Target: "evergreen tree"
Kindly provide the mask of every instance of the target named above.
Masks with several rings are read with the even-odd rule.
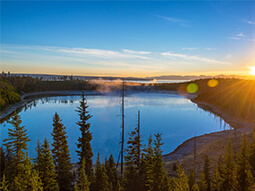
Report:
[[[88,107],[84,92],[82,94],[82,99],[80,102],[80,106],[76,108],[80,119],[76,124],[81,128],[79,128],[81,132],[81,137],[78,138],[78,145],[77,143],[78,150],[75,152],[77,152],[79,157],[79,161],[78,163],[81,167],[81,164],[84,157],[86,166],[85,171],[90,182],[92,181],[93,172],[92,167],[92,160],[93,154],[91,145],[92,135],[92,134],[89,129],[90,129],[90,123],[88,123],[88,120],[92,117],[89,113],[88,111]]]
[[[207,190],[209,191],[210,189],[210,161],[207,155],[206,154],[205,158],[203,172],[205,176],[205,180],[207,185]]]
[[[0,147],[0,180],[1,180],[5,172],[6,158],[5,153],[3,147]]]
[[[1,183],[0,190],[4,191],[8,191],[8,181],[6,181],[5,176],[5,175],[4,173],[2,179]]]
[[[239,191],[247,191],[253,184],[253,179],[251,169],[251,164],[250,166],[249,161],[250,152],[249,150],[246,136],[245,135],[243,141],[242,145],[241,150],[237,157],[237,177],[238,183],[237,187]]]
[[[194,170],[192,169],[188,177],[188,182],[190,190],[191,190],[193,186],[196,182],[196,175]]]
[[[7,158],[6,173],[7,177],[6,177],[10,184],[12,184],[15,188],[14,184],[15,182],[19,184],[21,184],[21,175],[24,174],[24,166],[23,164],[25,160],[26,156],[25,154],[27,150],[27,142],[31,140],[27,137],[27,131],[24,126],[20,126],[22,122],[20,116],[15,112],[9,123],[13,125],[14,129],[8,129],[8,138],[4,140],[7,151]],[[14,180],[16,176],[16,181],[14,181]]]
[[[24,163],[24,174],[21,176],[23,180],[21,185],[20,186],[22,187],[22,191],[24,190],[39,191],[43,191],[42,181],[41,180],[38,172],[35,168],[34,170],[34,166],[29,157],[27,152],[27,154],[26,159]]]
[[[140,145],[140,138],[138,135],[138,128],[134,128],[136,129],[130,133],[129,134],[129,138],[127,142],[128,146],[127,151],[125,158],[126,166],[125,164],[124,183],[124,189],[128,191],[130,190],[131,191],[135,189],[140,190],[141,188],[139,172],[139,165],[140,167],[139,160],[140,156],[139,153],[139,149],[138,149]]]
[[[87,176],[85,170],[85,158],[83,158],[81,166],[79,169],[79,175],[78,179],[79,191],[89,191],[90,189],[89,190],[90,183],[87,178]]]
[[[53,138],[53,142],[52,146],[53,146],[52,152],[53,156],[53,159],[58,176],[57,179],[60,190],[61,191],[66,191],[70,190],[72,182],[72,178],[71,168],[72,170],[71,161],[67,140],[67,138],[64,125],[61,123],[61,119],[59,117],[57,113],[56,112],[53,118],[53,132],[52,134]]]
[[[97,157],[95,173],[95,181],[93,185],[93,190],[96,191],[109,191],[109,186],[108,179],[109,179],[106,173],[106,170],[104,165],[101,166],[100,160],[99,153],[98,153]]]
[[[183,169],[181,163],[179,163],[177,171],[178,173],[178,177],[175,181],[175,183],[174,190],[179,191],[189,191],[189,189],[188,178]]]
[[[236,163],[235,165],[234,153],[230,142],[228,142],[228,145],[223,159],[224,161],[222,167],[223,167],[222,170],[222,190],[225,191],[236,190],[237,180]]]
[[[253,128],[253,135],[252,140],[250,146],[250,158],[249,156],[250,161],[249,159],[250,165],[251,163],[253,177],[255,177],[255,125]]]
[[[206,182],[204,173],[202,172],[200,175],[200,177],[198,183],[199,191],[206,191],[207,189],[207,183]]]
[[[117,191],[118,189],[118,176],[116,166],[115,164],[113,155],[111,154],[108,160],[105,161],[105,163],[106,173],[109,179],[109,184],[110,184],[112,188],[111,190],[113,191]]]
[[[199,187],[197,183],[198,182],[195,182],[191,189],[191,191],[200,191]]]
[[[214,191],[221,191],[223,179],[222,179],[219,169],[219,164],[215,169],[213,173],[213,174],[211,182],[211,190]]]
[[[57,175],[55,169],[54,162],[53,164],[53,159],[50,148],[49,143],[46,138],[41,146],[39,142],[38,141],[37,152],[36,165],[36,169],[38,170],[40,178],[41,178],[43,185],[43,190],[46,191],[58,191],[59,189],[59,187],[57,181]]]
[[[152,136],[150,135],[148,139],[148,143],[146,148],[144,150],[144,156],[142,155],[143,156],[141,161],[141,172],[140,176],[141,178],[142,190],[146,191],[151,189],[152,188],[152,184],[154,180],[153,179],[153,171],[154,161],[153,144]]]
[[[166,175],[166,173],[164,169],[164,165],[163,160],[161,146],[164,144],[162,143],[161,142],[162,138],[161,137],[162,134],[157,133],[156,135],[155,133],[154,148],[154,152],[153,165],[152,174],[153,176],[152,189],[150,190],[155,191],[160,191],[164,186],[163,180]]]

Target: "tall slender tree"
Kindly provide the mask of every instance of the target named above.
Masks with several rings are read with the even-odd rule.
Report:
[[[239,191],[247,191],[249,188],[253,183],[253,179],[251,170],[251,166],[249,162],[249,159],[250,153],[247,141],[246,134],[243,139],[241,150],[237,157],[237,177],[238,183],[237,187]]]
[[[207,185],[207,190],[209,191],[210,189],[210,161],[208,155],[206,155],[205,158],[203,172],[205,176],[205,180]]]
[[[46,191],[58,191],[59,189],[59,187],[57,181],[57,175],[55,170],[55,166],[53,162],[53,159],[50,148],[49,143],[46,138],[41,146],[39,142],[38,141],[37,152],[37,156],[35,166],[36,164],[36,169],[38,170],[40,178],[41,178],[43,185],[43,190]]]
[[[81,166],[83,158],[85,159],[85,171],[90,182],[92,181],[93,172],[92,167],[92,160],[93,154],[91,144],[92,137],[92,133],[90,131],[90,123],[88,123],[88,120],[92,117],[89,113],[88,111],[88,107],[84,92],[82,92],[82,98],[80,102],[80,106],[76,108],[80,119],[76,124],[81,128],[79,128],[81,132],[81,137],[78,138],[78,142],[77,144],[78,150],[75,152],[77,152],[79,157],[79,162],[77,163]]]
[[[111,154],[108,160],[105,161],[105,163],[106,173],[109,179],[109,183],[111,188],[112,188],[112,191],[118,191],[119,187],[118,182],[118,176],[115,161],[114,163],[114,158],[112,154]]]
[[[85,158],[83,158],[81,166],[79,170],[80,170],[78,180],[78,186],[77,190],[82,191],[89,191],[90,189],[89,190],[90,183],[87,178],[87,176],[85,172]]]
[[[20,184],[22,184],[22,180],[21,175],[24,174],[24,165],[23,165],[26,158],[27,144],[28,140],[29,142],[30,140],[27,135],[27,131],[24,126],[21,126],[22,121],[19,115],[15,112],[9,123],[13,125],[13,129],[9,128],[8,131],[8,138],[4,140],[4,145],[6,146],[7,152],[7,159],[8,161],[6,167],[6,172],[7,177],[6,177],[9,183],[13,185],[11,186],[16,188],[15,183]],[[16,181],[14,181],[14,180],[16,176]]]
[[[0,180],[1,180],[5,172],[6,159],[6,155],[4,150],[3,147],[0,147]]]
[[[68,146],[66,133],[65,130],[66,129],[62,123],[60,118],[58,114],[56,112],[53,118],[53,132],[52,134],[53,138],[53,142],[52,146],[53,146],[52,152],[53,156],[53,159],[58,176],[57,179],[60,190],[61,191],[67,191],[71,189],[73,176],[72,175],[71,170],[72,168],[71,163],[71,159]]]
[[[222,186],[222,191],[237,190],[236,185],[237,187],[237,170],[235,162],[234,153],[232,146],[230,142],[229,141],[223,158],[222,173],[222,181],[223,179]]]
[[[138,128],[137,126],[133,132],[132,130],[130,134],[129,132],[129,138],[127,142],[128,146],[128,147],[126,150],[127,153],[125,157],[126,166],[125,164],[124,183],[124,189],[128,191],[131,190],[129,191],[136,189],[140,190],[141,188],[139,172],[139,165],[140,167],[139,160],[140,157],[139,148],[141,145],[140,137],[138,133]]]
[[[109,179],[106,173],[105,164],[101,165],[100,161],[99,152],[97,156],[97,157],[95,173],[95,179],[93,185],[93,191],[107,191],[111,190],[109,188],[109,183],[108,181]]]
[[[164,179],[166,175],[166,170],[165,172],[163,160],[161,146],[164,144],[160,141],[162,140],[161,136],[162,134],[157,133],[156,135],[155,133],[154,148],[153,167],[152,171],[153,179],[154,180],[152,184],[152,191],[159,191],[163,189],[164,185]]]

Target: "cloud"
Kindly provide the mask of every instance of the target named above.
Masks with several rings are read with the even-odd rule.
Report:
[[[141,52],[123,49],[122,52],[109,50],[97,49],[77,48],[58,47],[42,46],[15,46],[17,47],[12,47],[10,48],[18,49],[22,49],[27,50],[25,49],[38,50],[52,52],[58,52],[67,54],[71,54],[82,57],[91,57],[109,59],[151,59],[148,57],[143,55],[148,54],[150,54],[150,52],[146,52],[140,51]]]
[[[190,51],[195,50],[200,49],[198,48],[193,48],[189,47],[185,47],[181,49],[184,50],[192,50]]]
[[[173,23],[177,23],[181,26],[185,27],[189,27],[190,25],[190,21],[176,18],[163,16],[158,15],[154,15],[157,17],[168,21]]]
[[[232,63],[221,61],[216,60],[209,58],[208,58],[197,56],[191,56],[183,54],[178,54],[169,52],[165,52],[160,54],[163,56],[168,57],[176,57],[182,59],[190,60],[192,61],[196,61],[205,62],[211,64],[215,64],[228,65]]]
[[[145,54],[146,55],[147,54],[151,54],[151,52],[141,51],[137,51],[126,49],[122,49],[123,52],[129,54]]]
[[[249,21],[244,21],[247,23],[253,25],[255,25],[255,21],[247,20]]]
[[[228,37],[228,39],[237,40],[245,39],[245,36],[243,32],[239,33],[237,33],[230,37]]]
[[[216,50],[218,49],[216,48],[204,48],[204,49],[209,51]]]
[[[228,60],[233,58],[232,54],[228,54],[224,57],[227,59],[228,59]]]

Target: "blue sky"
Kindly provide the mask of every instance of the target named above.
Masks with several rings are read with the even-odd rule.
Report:
[[[59,74],[122,76],[150,76],[180,74],[180,75],[193,74],[249,74],[249,68],[255,66],[255,1],[162,1],[158,2],[146,1],[60,1],[53,2],[49,1],[34,2],[30,1],[1,1],[1,70],[17,73],[36,73]]]

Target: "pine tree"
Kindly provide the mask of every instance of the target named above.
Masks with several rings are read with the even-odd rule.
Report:
[[[8,122],[13,125],[14,129],[8,129],[8,138],[4,140],[7,151],[7,159],[6,172],[8,182],[13,185],[10,187],[16,187],[15,183],[21,184],[21,176],[24,172],[24,166],[23,164],[25,160],[26,156],[25,154],[27,150],[27,142],[31,140],[27,137],[27,131],[24,126],[21,126],[22,121],[19,115],[15,112],[11,120],[11,121]],[[14,182],[14,180],[16,176],[16,180]]]
[[[253,128],[253,135],[252,140],[250,146],[250,155],[249,159],[250,159],[249,161],[251,165],[252,169],[253,177],[255,177],[255,125]]]
[[[164,144],[162,143],[161,142],[162,138],[161,137],[162,134],[157,133],[156,135],[155,133],[154,148],[154,152],[153,165],[152,174],[153,176],[152,189],[150,190],[155,191],[160,191],[164,186],[163,182],[164,178],[166,175],[166,173],[164,169],[164,165],[163,160],[161,146]]]
[[[211,182],[211,190],[214,191],[221,191],[223,179],[222,179],[219,169],[219,164],[215,169],[213,173],[213,174]]]
[[[57,181],[57,175],[55,169],[54,162],[53,164],[53,159],[50,148],[49,143],[46,138],[41,146],[39,142],[38,141],[37,152],[37,156],[35,166],[36,164],[36,169],[38,170],[40,178],[41,178],[43,185],[43,190],[46,191],[58,191],[59,189],[59,187]]]
[[[207,155],[206,154],[205,158],[203,172],[205,176],[205,180],[207,185],[207,190],[209,191],[210,189],[210,161]]]
[[[0,190],[4,191],[8,191],[8,181],[6,181],[5,176],[5,175],[4,173],[2,179],[1,183]]]
[[[61,119],[59,117],[57,113],[56,112],[53,118],[53,132],[52,134],[53,138],[53,142],[52,146],[53,146],[52,152],[53,156],[53,159],[58,176],[57,179],[60,191],[67,191],[71,188],[72,180],[73,176],[72,178],[71,168],[72,170],[71,161],[67,140],[67,138],[64,125],[61,123]]]
[[[135,189],[136,189],[140,190],[141,188],[139,172],[139,165],[140,167],[139,160],[140,157],[139,152],[139,146],[141,146],[140,141],[141,143],[140,138],[138,135],[138,129],[136,126],[135,130],[130,133],[129,134],[129,138],[127,142],[128,146],[127,150],[126,151],[127,153],[125,157],[126,166],[125,164],[124,183],[124,189],[128,191],[130,190],[131,191]]]
[[[0,147],[0,180],[1,180],[5,172],[6,158],[5,153],[3,147]]]
[[[207,189],[207,183],[206,182],[204,173],[202,172],[200,175],[200,177],[198,183],[199,191],[206,191]]]
[[[222,167],[222,181],[223,179],[222,185],[222,189],[223,191],[236,190],[237,180],[236,164],[235,163],[234,153],[230,142],[228,142],[228,145],[223,159],[224,161]]]
[[[151,189],[152,188],[152,184],[154,180],[153,179],[153,171],[154,161],[153,144],[152,136],[150,135],[148,139],[148,143],[146,148],[144,150],[144,157],[142,157],[141,168],[141,172],[142,172],[140,176],[142,177],[142,189],[146,191]]]
[[[99,153],[98,153],[97,157],[95,173],[95,181],[93,185],[93,190],[96,191],[109,191],[109,186],[108,179],[109,179],[106,173],[106,170],[104,165],[101,166],[100,160]]]
[[[26,159],[24,163],[24,174],[21,176],[23,180],[22,183],[21,188],[22,186],[22,190],[40,191],[43,191],[42,181],[41,180],[38,172],[35,168],[34,170],[34,166],[29,157],[27,152],[27,154]]]
[[[197,183],[198,182],[195,182],[191,189],[191,191],[200,191],[199,187]]]
[[[85,158],[83,158],[81,166],[79,169],[79,175],[78,179],[79,191],[89,191],[90,189],[89,190],[90,183],[87,178],[87,176],[85,170]]]
[[[251,164],[250,166],[249,161],[250,152],[249,150],[246,136],[245,135],[243,141],[242,145],[241,150],[237,157],[237,177],[238,183],[237,187],[239,191],[246,191],[251,187],[253,183],[253,179],[251,169]]]
[[[105,161],[105,163],[106,173],[109,179],[109,184],[111,184],[112,189],[110,190],[115,191],[117,191],[118,187],[118,176],[116,166],[115,164],[113,155],[111,154],[108,160]]]
[[[194,170],[192,169],[188,177],[188,182],[190,190],[191,190],[193,186],[196,182],[196,175]]]
[[[78,142],[77,146],[79,150],[75,151],[77,152],[79,157],[79,161],[78,163],[81,167],[81,164],[84,157],[86,166],[85,171],[90,182],[92,181],[93,172],[92,167],[92,160],[93,154],[91,145],[92,135],[92,134],[89,129],[90,129],[90,123],[88,123],[88,120],[92,117],[89,113],[88,111],[88,107],[84,92],[82,94],[82,99],[80,102],[80,106],[76,108],[78,109],[76,111],[78,112],[80,119],[81,120],[76,123],[80,128],[81,133],[81,137],[78,138]]]
[[[175,185],[174,187],[176,188],[173,188],[177,191],[181,190],[182,191],[189,191],[189,189],[188,178],[183,169],[181,163],[179,163],[177,171],[178,173],[178,177],[175,181]]]

